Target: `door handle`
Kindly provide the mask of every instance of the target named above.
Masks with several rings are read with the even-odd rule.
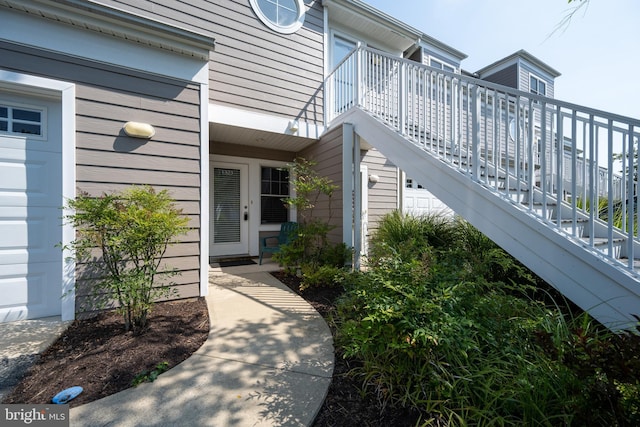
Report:
[[[248,212],[244,212],[244,220],[247,221],[248,219]]]

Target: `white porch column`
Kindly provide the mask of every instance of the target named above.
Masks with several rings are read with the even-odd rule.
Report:
[[[342,183],[343,197],[342,201],[343,209],[342,221],[343,233],[343,242],[349,247],[354,247],[354,203],[355,185],[356,181],[354,178],[354,145],[355,140],[353,126],[352,124],[346,123],[343,124],[342,149]]]

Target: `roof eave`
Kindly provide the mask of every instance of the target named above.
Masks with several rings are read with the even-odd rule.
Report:
[[[489,65],[482,68],[474,73],[481,76],[488,71],[496,68],[500,66],[508,63],[517,60],[517,58],[521,58],[526,60],[542,70],[548,73],[554,78],[560,77],[561,73],[542,61],[525,50],[522,49]]]
[[[29,13],[37,13],[44,17],[49,17],[71,25],[80,26],[84,23],[84,28],[127,39],[184,55],[196,57],[202,59],[208,59],[209,53],[215,46],[215,41],[213,37],[159,21],[144,17],[121,9],[105,6],[90,0],[58,0],[54,2],[43,0],[0,0],[0,7],[5,7]],[[86,18],[86,22],[74,19],[79,17]],[[128,34],[120,33],[123,28],[127,30]],[[118,27],[118,31],[113,31],[114,27]]]
[[[410,39],[414,39],[416,44],[427,43],[444,51],[462,60],[468,57],[467,55],[448,45],[432,37],[391,16],[373,7],[361,0],[322,0],[322,4],[329,7],[333,4],[339,5],[376,21],[384,23],[394,31],[401,34]]]

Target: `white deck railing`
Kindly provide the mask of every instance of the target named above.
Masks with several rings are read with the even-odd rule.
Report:
[[[624,235],[626,243],[622,251],[629,259],[624,264],[632,271],[634,258],[640,258],[640,253],[634,253],[638,221],[636,197],[638,138],[640,134],[640,121],[520,91],[467,76],[447,72],[395,57],[373,49],[359,47],[343,60],[326,80],[325,90],[328,122],[354,106],[358,106],[402,134],[405,138],[499,193],[512,198],[520,192],[539,195],[537,207],[532,202],[521,208],[530,210],[552,227],[561,227],[560,215],[564,214],[564,230],[575,237],[590,236],[588,244],[594,248],[595,224],[606,227],[609,244],[603,253],[613,259],[618,258],[612,245],[613,237]],[[581,231],[578,218],[587,216],[591,221],[586,234]],[[566,225],[567,208],[571,211],[572,224]],[[558,208],[558,200],[562,201],[562,209]]]

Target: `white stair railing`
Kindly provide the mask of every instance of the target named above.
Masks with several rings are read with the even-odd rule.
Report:
[[[506,198],[529,202],[518,206],[572,238],[586,240],[588,247],[599,250],[607,258],[623,263],[625,268],[634,274],[634,258],[640,258],[640,242],[637,237],[638,219],[636,192],[637,186],[637,142],[640,135],[640,120],[633,119],[517,90],[463,75],[443,71],[368,48],[358,47],[340,63],[326,80],[325,89],[328,122],[356,105],[394,129],[408,140]],[[623,248],[616,247],[614,242],[623,240]],[[586,230],[583,222],[586,217],[589,221]],[[601,237],[608,242],[603,248]]]

